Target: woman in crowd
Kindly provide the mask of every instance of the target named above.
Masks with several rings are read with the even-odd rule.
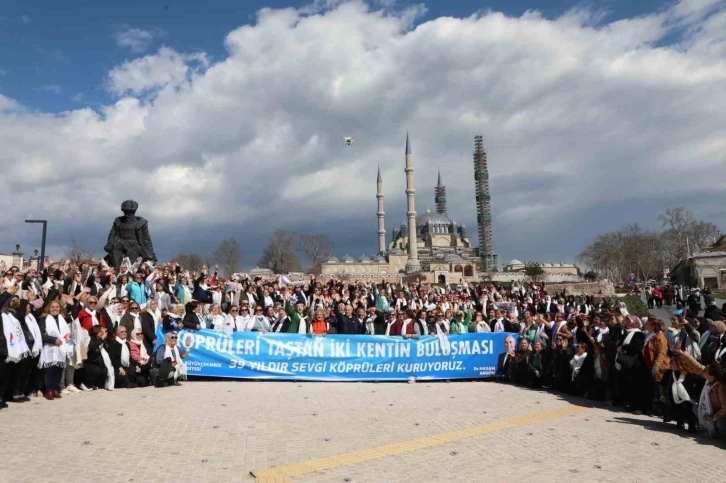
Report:
[[[697,402],[705,381],[700,375],[687,373],[682,371],[678,357],[672,357],[670,361],[670,367],[663,375],[660,385],[660,401],[663,405],[663,422],[667,423],[675,419],[678,429],[684,429],[684,423],[688,423],[688,431],[694,433],[699,431],[698,420],[694,406]]]
[[[0,408],[6,407],[6,402],[25,402],[31,400],[24,395],[24,381],[28,371],[28,360],[32,360],[30,348],[34,345],[29,333],[27,338],[23,326],[14,313],[20,306],[20,301],[13,293],[5,292],[0,297],[0,322],[2,326],[0,332]],[[17,315],[24,321],[25,317],[24,312]]]
[[[119,326],[120,328],[122,326],[126,328],[126,334],[130,334],[134,329],[142,329],[141,321],[140,306],[137,302],[132,299],[128,304],[128,311],[122,317],[120,321]],[[118,333],[118,327],[115,332]]]
[[[89,333],[89,341],[86,358],[84,361],[84,382],[81,388],[84,390],[94,390],[101,387],[114,388],[112,383],[107,384],[110,367],[111,380],[113,373],[113,369],[105,346],[108,333],[106,327],[99,325],[92,327]]]
[[[180,352],[178,345],[178,335],[173,332],[166,334],[164,345],[157,349],[154,360],[156,368],[158,369],[158,375],[155,387],[166,387],[170,385],[180,386],[179,379],[183,379],[186,375],[186,367],[183,361],[189,354],[192,341],[191,337],[186,337],[184,352]]]
[[[225,324],[225,316],[221,310],[221,306],[217,303],[213,303],[209,309],[209,313],[206,318],[206,327],[213,330],[221,332],[224,330]]]
[[[329,330],[329,324],[325,316],[325,311],[321,308],[316,308],[314,312],[313,319],[311,323],[311,334],[315,336],[326,336]]]
[[[151,367],[149,353],[146,348],[144,338],[144,334],[136,328],[132,333],[128,343],[130,362],[129,379],[133,385],[140,387],[145,387],[153,383],[151,375]]]
[[[260,305],[255,306],[254,324],[251,330],[255,332],[259,332],[266,333],[271,330],[271,325],[270,321],[264,314],[264,306]]]
[[[136,328],[132,330],[132,332],[137,331],[142,335],[142,339],[148,354],[153,353],[153,350],[156,344],[156,334],[159,324],[163,324],[163,317],[162,312],[159,307],[157,301],[152,299],[148,301],[146,307],[140,312],[141,326],[140,330]],[[135,340],[135,338],[131,338],[130,340]]]
[[[43,342],[43,346],[39,363],[44,370],[44,378],[45,398],[49,400],[62,398],[60,391],[61,380],[67,363],[67,357],[74,351],[71,344],[72,338],[70,328],[62,311],[61,303],[57,300],[52,300],[48,305],[39,322],[39,327],[41,331]]]

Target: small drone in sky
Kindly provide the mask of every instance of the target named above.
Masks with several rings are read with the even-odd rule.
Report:
[[[353,144],[354,139],[351,137],[345,137],[344,135],[343,139],[344,137],[345,144],[349,146]]]

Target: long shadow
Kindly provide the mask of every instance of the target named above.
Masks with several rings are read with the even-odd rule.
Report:
[[[620,424],[636,424],[641,425],[645,430],[663,433],[675,434],[679,436],[696,442],[703,445],[716,446],[726,450],[726,441],[722,439],[708,438],[702,435],[689,433],[684,430],[679,430],[674,423],[663,423],[663,421],[639,419],[629,417],[615,416],[611,421]]]
[[[675,422],[665,423],[659,418],[640,419],[633,417],[627,417],[631,413],[626,408],[618,406],[610,406],[602,401],[589,400],[585,398],[546,389],[536,389],[534,390],[548,393],[567,403],[581,407],[603,409],[613,413],[613,417],[606,421],[621,424],[636,424],[641,426],[645,429],[651,431],[673,434],[696,442],[703,445],[715,446],[726,450],[726,440],[723,438],[708,438],[700,434],[687,433],[687,431],[678,429]],[[521,386],[520,389],[527,390],[532,390]]]

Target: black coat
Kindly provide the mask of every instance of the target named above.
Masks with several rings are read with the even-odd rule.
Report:
[[[152,354],[154,347],[154,342],[156,339],[156,335],[154,327],[154,321],[153,317],[150,313],[146,312],[141,315],[141,326],[143,337],[143,342],[148,354]]]
[[[121,361],[122,345],[115,338],[108,341],[107,351],[112,364],[115,369],[119,369],[122,365]],[[124,342],[128,346],[128,342]],[[129,363],[131,360],[129,356]]]

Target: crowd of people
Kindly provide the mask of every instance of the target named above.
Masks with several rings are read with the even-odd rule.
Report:
[[[254,279],[240,272],[224,279],[205,266],[196,274],[175,263],[157,264],[125,259],[117,271],[103,260],[78,263],[45,263],[41,270],[10,267],[4,271],[0,299],[3,326],[0,335],[0,407],[42,396],[51,401],[76,392],[104,389],[178,385],[186,377],[185,360],[191,351],[192,339],[178,340],[179,330],[210,329],[230,333],[244,331],[305,334],[312,337],[342,334],[361,334],[409,338],[429,336],[448,337],[471,332],[508,332],[496,377],[526,387],[545,388],[612,403],[645,414],[659,409],[665,419],[711,435],[726,433],[725,329],[723,311],[707,307],[708,317],[699,317],[695,307],[675,312],[670,328],[654,317],[642,319],[629,314],[624,303],[606,297],[550,293],[544,284],[467,284],[436,286],[419,282],[354,282],[332,278],[324,284],[314,277],[293,282],[286,277]],[[163,343],[157,344],[158,333],[164,333]]]
[[[703,290],[706,309],[701,317],[700,291],[693,288],[687,298],[679,286],[660,286],[642,291],[651,308],[662,305],[664,292],[667,305],[677,305],[668,328],[664,321],[652,315],[641,318],[630,314],[620,306],[587,302],[583,304],[567,302],[548,317],[546,313],[525,314],[525,320],[534,317],[535,324],[522,323],[518,341],[513,337],[505,338],[505,353],[499,356],[497,379],[525,387],[550,390],[599,401],[606,401],[608,405],[629,410],[637,414],[648,414],[662,417],[665,424],[675,421],[678,428],[712,437],[726,435],[726,303],[719,309],[708,289]]]

